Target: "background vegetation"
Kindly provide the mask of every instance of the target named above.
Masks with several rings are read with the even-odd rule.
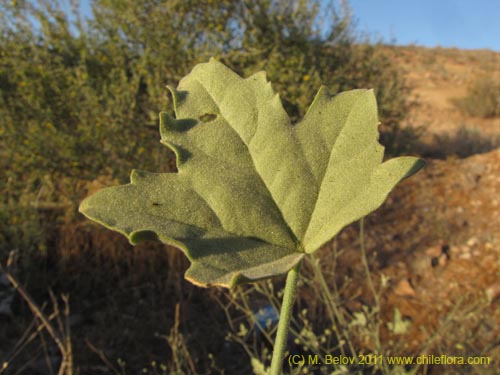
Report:
[[[386,142],[391,150],[400,151],[394,137],[405,114],[405,86],[396,69],[375,47],[357,40],[350,24],[348,9],[317,1],[156,1],[150,0],[128,1],[97,0],[92,2],[92,18],[86,20],[77,2],[39,1],[2,1],[0,8],[0,142],[2,149],[1,167],[7,177],[1,180],[2,202],[2,248],[45,249],[45,238],[16,233],[19,221],[32,227],[23,233],[47,233],[45,225],[52,226],[53,220],[37,222],[35,218],[40,209],[30,210],[26,205],[65,209],[81,199],[83,184],[104,175],[125,183],[132,167],[156,171],[171,170],[173,162],[158,141],[158,112],[171,109],[165,88],[166,83],[175,85],[197,63],[214,56],[245,76],[265,69],[275,89],[279,92],[292,119],[301,118],[319,86],[324,83],[335,91],[371,86],[376,89]],[[73,211],[69,219],[79,220]]]
[[[490,118],[500,116],[500,82],[493,77],[488,76],[477,77],[472,85],[469,86],[467,92],[467,96],[463,98],[458,98],[453,101],[458,109],[471,116],[486,118]]]
[[[133,373],[144,368],[153,374],[238,372],[222,360],[243,354],[227,344],[223,336],[213,339],[214,332],[227,330],[226,314],[231,326],[229,341],[243,344],[249,358],[264,360],[269,353],[269,344],[249,313],[255,310],[247,298],[250,289],[241,289],[236,296],[217,291],[202,291],[181,280],[186,263],[181,253],[150,242],[132,249],[121,236],[89,224],[76,211],[83,196],[104,186],[127,182],[132,167],[160,172],[175,171],[173,156],[159,143],[158,112],[172,110],[164,85],[174,85],[198,63],[214,56],[245,77],[264,69],[294,122],[302,117],[321,83],[337,92],[360,87],[374,88],[379,105],[383,141],[392,155],[407,151],[407,145],[417,136],[401,126],[409,107],[408,90],[399,72],[378,46],[357,36],[347,4],[314,0],[305,1],[259,0],[220,1],[132,0],[92,0],[92,17],[86,18],[77,2],[0,0],[0,170],[0,261],[4,262],[11,250],[19,251],[16,273],[39,303],[49,300],[48,289],[71,295],[72,319],[93,324],[73,340],[75,368],[88,369],[95,362],[116,374]],[[52,358],[40,343],[24,338],[13,350],[12,343],[32,317],[26,306],[18,300],[14,325],[0,330],[6,340],[0,344],[0,356],[21,368],[23,363],[34,366],[37,358]],[[321,337],[334,337],[322,351],[344,350],[337,336],[314,334],[314,328],[303,326],[304,347],[316,346]],[[269,300],[275,301],[273,284],[254,287]],[[306,306],[318,316],[326,314],[321,305]],[[221,360],[216,361],[211,352],[220,347]],[[249,359],[247,368],[238,363],[240,374],[249,372]],[[262,363],[255,360],[253,369],[257,374]],[[248,338],[253,338],[254,346],[249,349]],[[230,314],[242,313],[239,321]],[[366,315],[375,316],[377,312],[367,310]],[[181,333],[180,321],[188,333]],[[321,329],[333,329],[322,322]],[[355,345],[354,337],[348,344]]]

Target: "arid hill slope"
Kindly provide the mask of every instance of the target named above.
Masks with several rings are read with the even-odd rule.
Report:
[[[500,77],[500,53],[487,50],[466,50],[437,48],[409,47],[387,47],[386,52],[401,68],[405,75],[408,83],[413,89],[413,98],[417,104],[413,109],[407,121],[408,125],[417,126],[423,125],[428,127],[428,131],[434,133],[453,132],[461,126],[465,126],[478,129],[485,134],[500,134],[500,118],[484,119],[468,116],[461,112],[451,101],[455,98],[461,98],[466,96],[468,87],[474,83],[479,77],[498,81]]]

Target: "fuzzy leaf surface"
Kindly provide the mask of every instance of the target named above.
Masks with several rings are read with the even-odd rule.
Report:
[[[104,189],[85,199],[79,210],[93,220],[122,233],[133,243],[149,238],[156,238],[181,249],[192,262],[185,276],[195,284],[230,286],[286,273],[308,253],[316,251],[347,225],[378,208],[398,182],[419,170],[424,165],[420,159],[409,157],[395,158],[383,163],[383,148],[378,142],[378,125],[376,101],[372,90],[354,90],[332,96],[325,87],[320,89],[303,120],[292,126],[278,96],[273,91],[262,72],[243,79],[222,64],[213,59],[197,66],[181,81],[177,89],[170,89],[174,98],[175,119],[166,113],[161,113],[160,128],[162,142],[176,153],[178,173],[157,174],[133,170],[130,184]]]

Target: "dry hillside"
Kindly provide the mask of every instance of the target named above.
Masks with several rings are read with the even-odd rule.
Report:
[[[382,325],[382,339],[395,352],[420,353],[424,350],[437,355],[489,355],[494,363],[491,367],[459,369],[453,366],[429,369],[430,373],[498,373],[500,349],[498,342],[500,318],[500,148],[461,159],[448,156],[447,160],[428,159],[424,169],[398,186],[381,209],[367,218],[366,241],[375,282],[381,288],[380,280],[386,279],[381,307],[387,323],[399,319],[401,331],[397,333],[387,324]],[[425,125],[428,131],[423,141],[432,142],[437,134],[454,134],[463,126],[477,130],[477,134],[486,139],[493,139],[500,135],[500,117],[480,118],[463,114],[453,103],[453,98],[465,97],[469,86],[479,77],[489,76],[493,80],[500,78],[500,54],[489,51],[464,51],[452,49],[430,49],[411,47],[401,47],[386,50],[402,68],[413,91],[416,103],[408,119],[408,126]],[[364,279],[358,246],[352,246],[341,257],[340,269],[348,270],[348,275],[355,280],[344,296],[356,296],[348,305],[352,311],[364,311],[365,306],[373,303],[373,296]],[[339,236],[344,245],[355,242],[358,232],[356,227],[351,227]],[[373,343],[368,339],[365,343],[369,351],[373,349]],[[467,140],[463,140],[457,147],[466,147]]]
[[[413,98],[417,105],[413,108],[407,121],[409,125],[425,125],[431,133],[452,132],[463,125],[478,129],[485,134],[500,134],[500,117],[485,119],[469,116],[463,113],[452,103],[453,99],[465,97],[469,86],[474,84],[475,80],[483,78],[497,82],[500,78],[500,53],[487,50],[461,50],[455,49],[412,47],[398,47],[396,48],[388,48],[387,52],[401,68],[405,74],[408,83],[413,89]]]

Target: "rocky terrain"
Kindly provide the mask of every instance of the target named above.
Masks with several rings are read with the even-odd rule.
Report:
[[[427,352],[439,355],[489,355],[494,362],[491,367],[460,369],[450,366],[447,373],[497,373],[500,369],[500,222],[500,148],[461,159],[451,154],[444,160],[426,159],[427,165],[423,170],[397,187],[382,208],[366,219],[365,240],[374,282],[382,292],[381,307],[384,324],[380,327],[382,340],[394,353],[403,347],[406,354]],[[475,118],[460,112],[452,102],[453,98],[466,96],[468,86],[477,76],[485,73],[497,78],[500,73],[500,54],[489,51],[464,51],[407,47],[390,51],[406,73],[408,81],[414,88],[414,105],[407,126],[426,125],[427,132],[424,138],[429,142],[437,141],[436,135],[453,134],[462,126],[474,129],[479,135],[490,139],[500,135],[500,118]],[[348,270],[353,281],[345,296],[357,296],[347,305],[351,311],[362,311],[363,306],[373,304],[373,294],[368,287],[359,258],[359,246],[353,246],[342,255],[339,268]],[[359,234],[357,227],[351,227],[339,236],[344,244],[352,243]],[[469,139],[462,140],[455,147],[468,147]],[[365,344],[368,351],[373,350],[373,341],[367,340]],[[435,373],[441,373],[445,368],[437,368]],[[393,328],[398,322],[399,330]]]
[[[451,355],[490,355],[498,360],[500,356],[500,346],[496,339],[500,336],[500,199],[500,149],[485,154],[473,156],[463,160],[435,161],[429,160],[424,170],[401,184],[393,193],[382,209],[367,219],[365,240],[375,283],[381,288],[382,275],[386,280],[382,295],[381,305],[385,322],[393,322],[396,309],[400,314],[404,329],[396,334],[386,325],[381,326],[383,341],[392,344],[393,349],[404,347],[406,353],[418,353],[430,343],[430,352]],[[359,257],[359,247],[353,247],[342,255],[340,269],[348,269],[355,286],[345,296],[360,296],[351,302],[350,307],[355,311],[361,310],[362,306],[374,302],[371,293],[367,286]],[[346,244],[357,236],[357,228],[351,228],[340,236]],[[439,331],[439,337],[433,336]]]

